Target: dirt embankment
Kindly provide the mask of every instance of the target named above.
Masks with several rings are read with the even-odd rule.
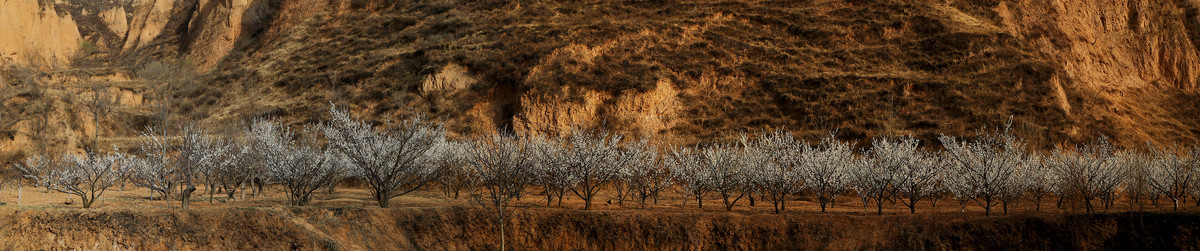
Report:
[[[1018,248],[1068,250],[1077,249],[1174,250],[1200,247],[1195,231],[1200,228],[1200,215],[1190,214],[1134,213],[1083,215],[1023,215],[986,217],[951,214],[876,216],[801,214],[781,215],[749,215],[712,213],[590,212],[554,209],[518,212],[510,226],[509,244],[516,249],[571,250],[626,250],[649,249],[691,250],[892,249],[1005,249]],[[164,210],[140,211],[116,210],[19,210],[0,213],[2,247],[24,249],[80,248],[93,249],[164,248],[195,249],[333,249],[366,250],[437,249],[494,249],[496,242],[494,224],[479,211],[470,208],[346,209],[321,208],[271,209],[250,209],[182,211]]]

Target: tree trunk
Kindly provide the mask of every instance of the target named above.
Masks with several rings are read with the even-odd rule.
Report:
[[[190,201],[190,197],[191,195],[196,189],[193,185],[188,185],[181,193],[181,209],[185,209],[185,210],[189,208]]]
[[[882,215],[882,203],[884,198],[881,196],[876,199],[877,209],[877,215]]]
[[[590,210],[592,203],[592,195],[589,193],[585,191],[585,197],[584,195],[585,202],[585,206],[583,210]]]
[[[994,200],[993,198],[989,196],[985,196],[984,198],[985,206],[985,215],[990,215],[990,209],[995,205]]]
[[[381,209],[382,208],[388,208],[390,198],[387,196],[382,192],[377,192],[376,194],[376,198]]]
[[[234,200],[235,199],[236,189],[225,189],[225,191],[227,195],[227,199],[230,201]]]
[[[499,221],[500,226],[501,244],[501,251],[507,250],[506,249],[506,235],[505,231],[506,227],[505,225],[506,221],[505,221],[502,216]]]
[[[92,200],[88,200],[90,199],[85,195],[79,195],[83,208],[90,208],[92,204]]]

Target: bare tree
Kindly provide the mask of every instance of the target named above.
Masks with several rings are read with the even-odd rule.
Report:
[[[1151,146],[1150,151],[1151,159],[1148,164],[1146,171],[1147,182],[1150,187],[1172,200],[1173,204],[1173,210],[1178,210],[1180,200],[1186,196],[1194,180],[1196,180],[1197,174],[1195,167],[1197,163],[1196,152],[1176,145],[1159,147]]]
[[[939,138],[945,147],[951,170],[951,176],[955,178],[956,186],[965,186],[956,190],[974,193],[970,197],[974,197],[985,210],[985,215],[990,215],[991,208],[1000,202],[1000,197],[1009,191],[1022,167],[1028,159],[1028,155],[1025,151],[1025,142],[1010,134],[1007,125],[1004,130],[986,134],[975,140],[960,140],[954,137],[943,135]]]
[[[826,212],[827,206],[846,190],[852,180],[852,170],[863,163],[854,155],[854,151],[850,143],[837,140],[832,134],[822,139],[818,146],[803,146],[799,156],[799,176],[807,188],[814,192],[821,207],[821,212]]]
[[[1040,212],[1042,201],[1045,197],[1051,194],[1055,194],[1060,180],[1050,164],[1040,155],[1033,154],[1021,171],[1021,176],[1018,180],[1023,183],[1026,190],[1028,200],[1035,205],[1035,211]]]
[[[529,147],[515,136],[506,134],[495,134],[488,138],[474,141],[474,145],[468,148],[468,169],[478,180],[483,189],[477,194],[472,195],[476,202],[488,210],[490,214],[500,227],[501,251],[506,249],[506,236],[505,231],[508,219],[511,213],[509,209],[514,196],[523,192],[530,182],[531,173],[530,164],[532,160]]]
[[[253,149],[261,157],[262,163],[265,167],[265,176],[270,181],[284,186],[290,206],[303,206],[311,201],[311,195],[317,190],[339,180],[342,173],[343,160],[339,154],[330,149],[319,149],[310,145],[296,142],[297,135],[270,120],[256,121],[247,133],[253,140]],[[314,139],[304,139],[305,142],[314,142]]]
[[[44,173],[44,179],[48,180],[51,189],[80,197],[84,208],[91,208],[107,189],[116,184],[122,177],[127,169],[126,157],[118,153],[100,156],[94,153],[89,153],[85,155],[65,154],[62,166],[53,170],[45,171],[31,171],[26,173]],[[32,165],[26,168],[38,168],[44,166]]]
[[[735,204],[742,198],[746,196],[745,187],[747,184],[746,157],[741,150],[737,146],[729,145],[715,145],[704,149],[700,152],[703,162],[701,170],[702,179],[707,185],[708,189],[719,194],[725,207],[726,211],[731,211]]]
[[[590,210],[595,196],[604,185],[617,178],[620,168],[628,164],[632,158],[623,154],[619,144],[621,137],[606,131],[587,132],[576,129],[568,138],[566,147],[563,152],[563,163],[574,179],[570,190],[576,195],[585,201],[584,210]]]
[[[351,174],[360,178],[367,183],[380,207],[386,208],[390,199],[416,190],[438,178],[433,149],[439,144],[445,144],[444,130],[441,125],[428,123],[420,116],[400,121],[398,126],[385,128],[381,127],[377,128],[370,125],[365,122],[354,119],[345,111],[332,107],[330,111],[333,120],[321,128],[332,147],[345,155],[351,164]]]
[[[574,181],[570,171],[564,162],[565,161],[564,150],[561,140],[545,138],[538,136],[526,137],[526,142],[530,150],[533,157],[532,165],[534,166],[532,175],[536,176],[535,183],[543,187],[546,197],[547,206],[550,206],[556,196],[558,200],[558,206],[562,207],[562,201],[568,189],[573,185]]]
[[[90,93],[84,97],[83,104],[91,115],[93,126],[95,131],[93,135],[92,146],[92,151],[99,151],[99,136],[102,130],[100,125],[100,121],[109,116],[118,102],[112,100],[113,94],[109,91],[109,87],[100,85],[99,83],[94,83],[89,87]]]
[[[235,150],[233,146],[209,135],[208,131],[194,125],[185,125],[180,128],[180,142],[174,162],[179,165],[179,173],[184,186],[180,196],[182,209],[188,209],[192,193],[196,190],[194,183],[200,181],[201,177],[206,171],[220,165],[225,161],[228,161]]]
[[[748,144],[747,155],[758,156],[753,158],[762,159],[758,164],[749,166],[749,172],[751,183],[756,186],[762,194],[761,198],[772,204],[775,214],[785,210],[787,197],[798,192],[804,187],[799,174],[799,157],[801,153],[803,143],[796,140],[791,133],[779,131],[770,134],[764,134],[754,141]]]
[[[699,151],[693,148],[681,147],[672,150],[670,158],[668,162],[672,174],[677,183],[684,190],[685,194],[696,198],[698,202],[698,208],[703,208],[703,196],[710,191],[706,180],[707,176],[703,175],[703,171],[705,163],[703,158]],[[685,196],[685,205],[687,196]]]
[[[171,111],[171,106],[173,98],[179,86],[191,84],[195,79],[195,73],[189,70],[184,66],[155,61],[147,64],[137,72],[138,77],[148,82],[151,87],[149,91],[151,95],[156,101],[150,104],[152,114],[159,119],[159,128],[166,129],[171,122],[173,114]]]
[[[622,181],[629,185],[637,199],[641,208],[645,208],[648,199],[653,198],[656,205],[658,195],[661,191],[672,184],[672,175],[668,167],[664,164],[657,147],[644,140],[626,144],[625,148],[632,160],[631,164],[622,169],[626,180]]]
[[[157,131],[151,130],[142,134],[143,142],[141,146],[145,156],[141,158],[131,158],[131,169],[128,175],[130,179],[135,185],[151,189],[150,199],[154,200],[154,192],[161,194],[163,199],[167,199],[172,191],[183,179],[182,171],[176,162],[177,144],[172,138]]]
[[[868,153],[868,157],[873,160],[873,164],[892,171],[893,179],[892,186],[894,186],[896,195],[901,197],[901,202],[910,209],[910,213],[916,213],[915,207],[919,201],[930,196],[940,177],[941,168],[935,154],[930,154],[920,149],[918,140],[910,136],[893,139],[874,139],[872,148]]]
[[[466,165],[468,154],[467,150],[471,143],[467,142],[462,142],[452,141],[439,146],[439,150],[435,162],[438,168],[438,172],[437,176],[441,178],[435,180],[447,197],[458,199],[462,189],[469,187],[476,183],[475,177],[468,172]]]

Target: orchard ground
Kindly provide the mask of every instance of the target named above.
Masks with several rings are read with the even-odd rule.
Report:
[[[714,192],[706,195],[702,208],[698,208],[696,200],[690,197],[684,200],[682,194],[674,191],[666,192],[658,198],[658,204],[648,199],[644,209],[631,194],[622,202],[618,200],[615,192],[610,189],[603,189],[590,211],[640,211],[670,213],[725,212],[721,198]],[[219,190],[210,198],[207,187],[199,186],[193,195],[191,207],[202,209],[225,208],[287,208],[288,201],[281,186],[266,186],[262,195],[255,195],[252,190],[238,191],[232,199]],[[5,203],[4,207],[18,209],[82,209],[78,197],[32,186],[25,186],[20,189],[21,200],[18,204],[18,187],[7,186],[0,190],[0,201]],[[100,209],[179,209],[178,191],[168,200],[163,200],[158,193],[153,201],[149,199],[150,190],[129,184],[122,188],[118,186],[109,189],[93,207]],[[393,199],[392,208],[463,207],[476,207],[470,191],[462,190],[457,200],[438,188],[419,190]],[[330,194],[324,188],[314,193],[314,200],[306,207],[329,208],[379,208],[367,188],[356,186],[339,186]],[[511,205],[519,210],[550,208],[582,211],[584,201],[568,191],[560,206],[557,198],[547,207],[545,194],[538,188],[529,189]],[[953,198],[945,197],[937,200],[935,208],[929,198],[918,202],[916,214],[944,214],[983,215],[984,209],[973,200],[963,204]],[[1062,202],[1061,209],[1057,204],[1057,198],[1048,195],[1042,200],[1040,212],[1032,202],[1025,201],[1009,206],[1008,214],[1045,214],[1082,213],[1086,210],[1081,203],[1068,200]],[[1113,206],[1106,208],[1098,200],[1093,202],[1098,212],[1123,212],[1134,211],[1157,212],[1172,212],[1171,201],[1165,198],[1132,206],[1124,197],[1116,200]],[[873,202],[865,206],[860,198],[850,192],[837,198],[835,206],[829,207],[825,214],[875,215],[877,209]],[[820,207],[814,196],[795,196],[787,203],[785,211],[779,214],[820,214]],[[757,197],[754,206],[750,206],[749,197],[742,197],[729,213],[746,215],[759,214],[774,214],[771,203]],[[897,200],[893,203],[885,203],[883,207],[884,214],[912,214],[902,202]],[[1179,213],[1200,213],[1200,208],[1190,196],[1187,201],[1182,202]],[[993,214],[1004,215],[1002,205],[993,207]]]
[[[744,198],[732,212],[726,212],[715,195],[706,199],[704,209],[697,209],[694,199],[681,206],[682,198],[675,192],[664,194],[657,205],[648,205],[644,210],[630,200],[619,206],[611,191],[606,189],[592,211],[581,210],[583,202],[573,196],[566,197],[562,207],[547,207],[538,189],[531,189],[516,205],[516,210],[509,223],[509,247],[515,250],[608,250],[669,249],[673,250],[916,249],[1194,249],[1200,246],[1200,216],[1191,202],[1179,212],[1170,212],[1170,203],[1161,200],[1159,207],[1147,206],[1144,212],[1127,212],[1128,204],[1119,200],[1112,209],[1084,215],[1081,204],[1058,209],[1053,198],[1046,199],[1039,214],[1028,201],[1010,209],[1009,215],[984,216],[981,208],[970,202],[963,213],[956,201],[942,199],[935,208],[924,202],[913,215],[902,204],[885,205],[885,215],[875,216],[874,206],[864,208],[857,197],[843,196],[828,213],[820,213],[818,205],[802,195],[789,203],[785,213],[773,215],[770,205],[758,200],[752,208]],[[424,249],[451,250],[497,250],[496,223],[474,204],[466,190],[459,199],[448,199],[439,189],[426,189],[396,198],[390,208],[378,209],[367,190],[357,187],[340,186],[332,195],[320,190],[309,206],[289,208],[280,187],[268,187],[263,195],[230,200],[218,193],[211,204],[204,188],[198,189],[190,210],[180,210],[178,200],[147,200],[148,191],[134,186],[114,187],[91,209],[81,209],[77,198],[36,187],[24,186],[20,205],[16,205],[17,189],[11,186],[0,192],[0,200],[8,203],[0,208],[0,247],[7,249],[284,249],[401,250]],[[63,204],[69,198],[75,202],[70,205]]]

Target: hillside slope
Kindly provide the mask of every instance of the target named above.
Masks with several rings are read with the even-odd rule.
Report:
[[[1199,125],[1193,114],[1200,40],[1194,1],[889,1],[670,1],[526,2],[520,5],[502,1],[417,1],[394,5],[375,1],[331,1],[321,9],[321,2],[280,1],[272,27],[256,37],[254,49],[232,55],[214,71],[212,86],[248,86],[250,97],[272,97],[277,103],[248,109],[252,102],[230,100],[214,107],[272,111],[293,116],[312,117],[330,100],[379,116],[405,112],[398,107],[413,106],[453,123],[457,131],[468,132],[506,126],[519,132],[558,133],[575,126],[601,125],[639,135],[651,135],[682,142],[731,137],[740,132],[783,128],[811,136],[837,129],[847,138],[910,133],[930,140],[938,134],[968,134],[979,128],[997,126],[1012,116],[1019,131],[1044,146],[1108,135],[1129,146],[1150,140],[1194,141]],[[237,112],[210,112],[218,117]]]
[[[134,71],[146,62],[184,58],[204,73],[198,83],[177,93],[175,111],[213,124],[270,113],[295,124],[320,120],[329,104],[347,106],[373,120],[424,111],[457,133],[470,134],[504,128],[519,132],[557,134],[574,126],[605,127],[635,135],[682,143],[735,137],[737,133],[786,128],[809,138],[836,129],[842,137],[855,139],[890,134],[913,134],[930,141],[940,134],[963,135],[1013,119],[1016,130],[1041,148],[1106,135],[1125,146],[1139,146],[1148,141],[1195,141],[1200,134],[1196,86],[1200,73],[1200,18],[1195,0],[929,1],[901,0],[713,1],[507,1],[429,0],[411,1],[357,0],[139,0],[120,8],[128,12],[127,31],[104,52],[83,61]],[[80,22],[85,35],[96,25]]]

